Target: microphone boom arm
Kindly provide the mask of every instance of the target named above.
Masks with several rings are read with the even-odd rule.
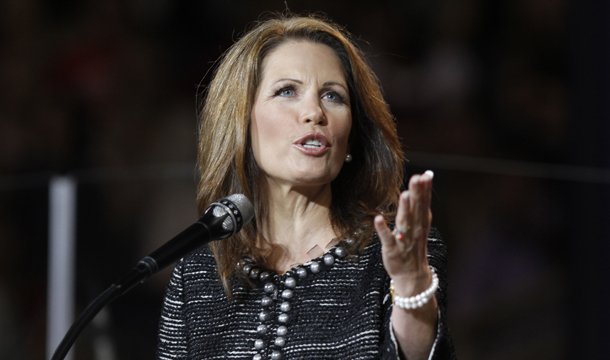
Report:
[[[212,241],[227,238],[238,232],[253,216],[253,206],[244,195],[236,194],[222,199],[209,206],[203,216],[196,222],[146,257],[139,261],[135,267],[114,283],[93,301],[87,307],[72,325],[56,349],[51,360],[63,360],[78,337],[87,324],[108,304],[158,272],[172,264],[187,254]]]

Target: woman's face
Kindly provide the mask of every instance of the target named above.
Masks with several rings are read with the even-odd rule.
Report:
[[[272,51],[263,62],[262,77],[252,109],[250,133],[253,153],[257,163],[266,175],[273,181],[291,186],[315,186],[330,183],[338,174],[343,164],[348,148],[348,139],[352,122],[347,83],[338,57],[329,46],[309,42],[302,41],[284,43]]]

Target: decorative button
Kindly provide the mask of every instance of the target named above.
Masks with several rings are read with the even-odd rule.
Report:
[[[289,319],[289,318],[288,314],[283,313],[278,316],[278,321],[281,323],[287,323]]]
[[[285,341],[284,337],[277,337],[274,342],[274,344],[278,347],[284,347],[285,343]]]
[[[275,289],[275,285],[273,283],[269,282],[264,284],[264,291],[267,293],[272,293]]]
[[[262,322],[269,320],[270,316],[270,313],[267,311],[261,311],[259,315],[259,317],[260,321],[264,321]]]
[[[284,299],[291,299],[293,296],[293,291],[289,289],[286,289],[282,291],[281,296]]]
[[[282,325],[277,328],[277,335],[280,336],[285,336],[287,334],[287,330],[288,330],[286,326]]]
[[[335,249],[335,255],[340,258],[342,258],[346,256],[347,254],[344,248],[340,246]]]
[[[273,300],[268,296],[264,296],[261,300],[261,305],[264,307],[270,306],[273,302]]]
[[[259,278],[262,281],[264,281],[268,279],[270,275],[269,272],[265,271],[264,271],[260,273]]]
[[[278,326],[276,332],[277,336],[274,340],[273,344],[277,349],[285,347],[288,329],[284,324],[288,323],[290,319],[289,313],[292,309],[292,305],[288,300],[292,299],[295,295],[293,290],[297,285],[297,279],[304,279],[308,276],[307,266],[298,266],[290,276],[286,277],[283,283],[284,290],[280,292],[278,288],[271,278],[273,276],[267,271],[262,271],[248,263],[241,261],[242,269],[249,274],[250,279],[258,279],[265,284],[263,286],[264,295],[261,300],[261,306],[264,308],[273,307],[279,296],[282,300],[278,309],[282,312],[277,317]],[[326,254],[322,257],[322,261],[312,261],[308,264],[310,273],[316,274],[322,271],[322,266],[332,266],[337,259],[347,256],[347,252],[344,247],[337,246],[330,253]],[[263,324],[259,324],[256,329],[257,335],[261,337],[269,336],[269,326]],[[259,318],[261,322],[268,322],[272,317],[271,312],[265,309],[259,313]],[[274,360],[281,360],[283,356],[280,350],[274,350],[269,354],[264,356]],[[265,346],[265,340],[261,339],[256,339],[254,344],[255,350],[262,350]],[[263,360],[263,355],[259,353],[253,356],[252,360]],[[275,279],[278,275],[273,275]]]
[[[291,306],[289,302],[285,301],[280,305],[280,310],[283,312],[289,312],[291,310]]]
[[[296,287],[296,280],[292,277],[287,277],[285,281],[285,285],[287,288],[291,288],[291,289]]]

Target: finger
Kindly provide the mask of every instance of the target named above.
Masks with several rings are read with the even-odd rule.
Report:
[[[420,257],[425,255],[426,249],[427,237],[429,230],[430,202],[431,194],[431,180],[433,175],[431,172],[427,172],[417,178],[413,177],[409,188],[411,193],[410,200],[412,201],[411,206],[413,215],[411,225],[412,231],[412,240],[414,243],[416,253],[418,253]]]
[[[422,256],[425,256],[427,249],[427,238],[429,234],[431,223],[432,214],[431,209],[432,187],[432,183],[434,175],[432,171],[428,170],[422,175],[421,180],[422,185],[421,208],[419,214],[421,222],[421,242],[423,246],[420,249]]]
[[[434,174],[432,171],[429,170],[422,174],[419,178],[417,182],[413,184],[413,188],[417,191],[416,196],[414,198],[421,206],[417,207],[417,209],[414,208],[414,212],[419,211],[418,215],[424,218],[429,217],[427,213],[430,206],[431,201],[432,187],[432,181]]]
[[[393,235],[391,231],[388,227],[382,215],[377,215],[374,219],[374,225],[377,233],[381,241],[383,249],[389,250],[396,246],[395,240]]]
[[[418,196],[419,198],[419,187],[418,185],[420,181],[421,176],[419,175],[413,175],[410,179],[408,188],[411,195],[409,198],[409,202],[410,208],[409,216],[412,216],[415,209],[415,204],[417,201]]]
[[[396,216],[395,224],[397,231],[406,232],[408,224],[407,218],[409,211],[409,192],[404,190],[399,197],[399,201],[398,208]]]
[[[426,177],[423,175],[415,175],[410,179],[409,190],[410,194],[409,199],[409,205],[410,210],[409,219],[411,227],[413,230],[420,225],[421,217],[421,213],[424,181]]]
[[[431,220],[431,210],[430,212],[432,193],[432,183],[434,174],[431,170],[427,170],[422,176],[421,179],[424,184],[423,188],[422,201],[423,207],[421,216],[424,224],[424,229],[429,229],[430,224]]]
[[[404,191],[399,198],[398,208],[395,220],[395,230],[400,233],[401,236],[396,237],[394,241],[396,242],[397,248],[400,252],[404,253],[408,252],[412,249],[414,242],[413,243],[412,230],[413,216],[411,195],[409,191]],[[410,180],[410,182],[416,182],[420,175],[413,175]]]

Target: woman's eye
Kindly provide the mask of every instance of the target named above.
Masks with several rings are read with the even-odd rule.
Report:
[[[295,95],[295,91],[294,88],[290,87],[284,87],[286,88],[282,88],[276,91],[275,96],[280,96],[289,97]]]
[[[332,102],[344,103],[345,101],[345,99],[339,94],[336,92],[332,91],[325,94],[324,93],[324,98]]]

